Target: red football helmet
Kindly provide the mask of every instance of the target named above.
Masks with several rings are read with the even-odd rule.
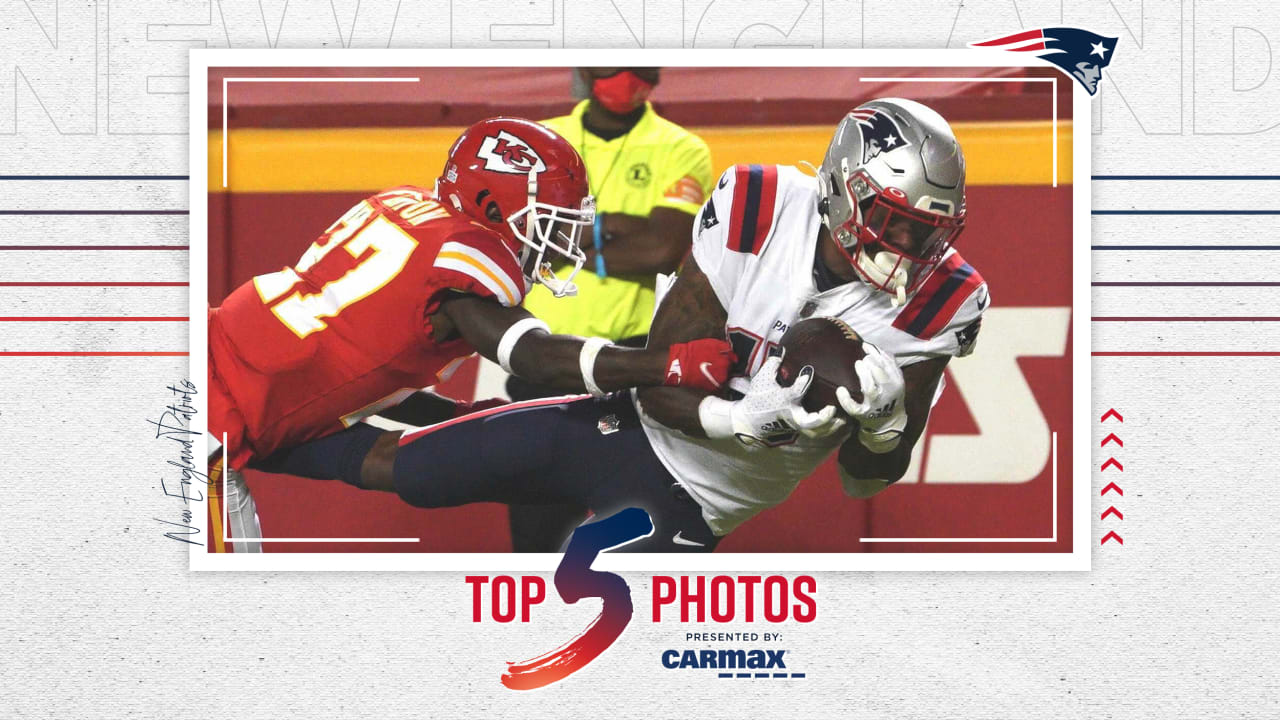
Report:
[[[436,180],[437,199],[501,234],[519,260],[528,281],[544,283],[557,298],[577,293],[572,281],[586,258],[578,242],[583,228],[594,224],[594,199],[590,196],[585,165],[576,150],[562,137],[538,123],[519,118],[501,117],[482,120],[464,131],[451,148],[442,176]],[[574,265],[568,276],[562,280],[553,273],[549,249]]]

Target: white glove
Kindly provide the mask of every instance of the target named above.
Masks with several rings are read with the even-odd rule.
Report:
[[[837,397],[843,410],[860,423],[859,441],[868,449],[876,453],[887,453],[896,448],[907,424],[904,393],[905,385],[902,373],[892,357],[872,344],[863,342],[867,356],[856,362],[854,368],[860,382],[863,399],[861,403],[855,402],[846,387],[837,388]]]
[[[803,367],[790,387],[781,387],[775,379],[782,359],[776,356],[768,359],[754,376],[744,397],[734,402],[711,396],[704,398],[699,405],[699,417],[703,428],[709,438],[716,439],[734,437],[749,447],[769,447],[771,437],[785,436],[798,431],[807,435],[828,434],[833,421],[843,425],[843,421],[835,417],[836,408],[832,405],[813,413],[804,410],[800,403],[812,380],[813,370],[810,366]]]

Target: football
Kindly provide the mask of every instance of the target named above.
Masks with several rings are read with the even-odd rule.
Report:
[[[814,379],[801,402],[806,411],[815,412],[833,404],[843,416],[836,394],[837,387],[846,386],[853,398],[860,402],[863,397],[853,363],[865,356],[862,340],[848,324],[836,318],[815,317],[802,320],[792,325],[779,341],[783,355],[777,378],[780,385],[790,386],[801,369],[807,365],[814,368]]]

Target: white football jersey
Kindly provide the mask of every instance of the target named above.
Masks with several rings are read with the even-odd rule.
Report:
[[[741,394],[792,323],[809,316],[840,317],[865,340],[894,356],[900,367],[937,357],[966,355],[973,350],[982,313],[990,301],[982,277],[952,249],[905,306],[893,307],[890,295],[857,280],[820,291],[814,274],[819,225],[817,180],[794,167],[750,165],[727,169],[696,220],[692,254],[727,313],[727,331],[739,360],[728,386]],[[657,456],[700,505],[711,530],[722,536],[759,512],[780,503],[850,436],[851,428],[818,440],[796,435],[780,438],[772,448],[748,448],[733,438],[716,440],[693,438],[642,415],[646,434]]]

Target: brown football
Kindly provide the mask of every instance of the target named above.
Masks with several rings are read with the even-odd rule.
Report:
[[[794,323],[780,340],[783,356],[777,379],[780,385],[790,386],[801,369],[808,364],[814,368],[814,378],[802,401],[802,407],[811,412],[817,412],[830,404],[841,410],[836,394],[837,387],[845,386],[856,401],[862,401],[860,386],[853,364],[865,356],[862,340],[848,324],[836,318],[814,317]]]

